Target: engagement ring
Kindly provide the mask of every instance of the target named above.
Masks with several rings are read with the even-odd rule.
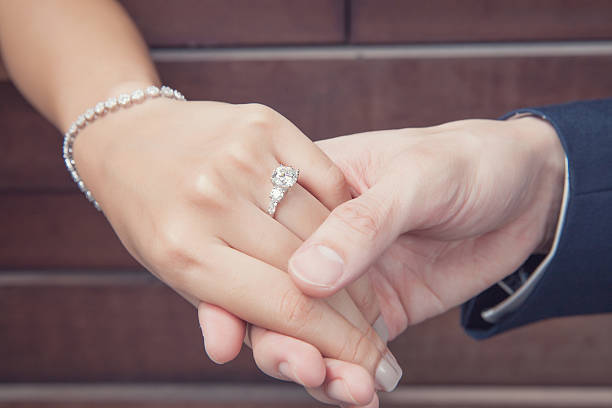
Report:
[[[297,182],[299,174],[299,170],[288,166],[281,165],[275,169],[271,177],[271,182],[274,186],[269,195],[270,202],[268,209],[268,214],[274,217],[275,212],[278,204],[282,199],[287,191]]]

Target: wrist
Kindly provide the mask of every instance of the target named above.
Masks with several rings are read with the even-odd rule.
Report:
[[[67,168],[83,193],[96,208],[100,209],[94,198],[90,187],[97,184],[95,175],[100,172],[101,163],[112,158],[113,145],[117,143],[117,137],[125,142],[125,136],[136,130],[143,121],[159,115],[159,113],[147,114],[152,108],[154,113],[159,105],[165,105],[184,101],[185,99],[181,93],[168,87],[158,88],[150,85],[134,89],[131,83],[122,88],[116,88],[112,91],[120,91],[119,96],[114,96],[91,107],[74,122],[70,127],[64,138],[63,153]],[[78,137],[81,133],[85,133],[84,137]]]
[[[143,89],[152,85],[160,87],[160,80],[155,76],[151,75],[139,79],[127,80],[116,82],[111,85],[99,85],[94,89],[86,93],[81,90],[78,95],[71,96],[61,95],[58,101],[61,108],[56,110],[58,113],[57,124],[61,132],[67,131],[71,124],[88,108],[100,101],[104,101],[110,98],[116,97],[123,93],[130,93],[137,89]]]
[[[529,158],[538,164],[536,173],[539,177],[538,188],[539,188],[537,205],[541,205],[545,210],[542,219],[542,236],[538,246],[534,249],[534,253],[546,253],[550,251],[555,234],[563,198],[565,179],[565,153],[555,129],[548,121],[534,116],[525,116],[510,121],[529,146],[532,154]]]

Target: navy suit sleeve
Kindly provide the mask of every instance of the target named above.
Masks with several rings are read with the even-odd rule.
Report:
[[[468,334],[477,339],[486,338],[539,320],[564,316],[612,312],[612,99],[606,99],[519,110],[512,113],[530,112],[547,120],[554,126],[564,148],[568,160],[569,182],[569,193],[564,222],[556,253],[533,291],[519,308],[495,324],[488,323],[481,318],[481,311],[491,307],[503,300],[504,294],[497,286],[491,287],[463,305],[461,322]]]

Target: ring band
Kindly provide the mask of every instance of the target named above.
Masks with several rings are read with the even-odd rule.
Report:
[[[278,203],[282,200],[286,192],[297,182],[299,174],[299,170],[288,166],[281,165],[275,169],[271,177],[271,182],[274,186],[269,195],[270,201],[267,212],[270,216],[274,217]]]

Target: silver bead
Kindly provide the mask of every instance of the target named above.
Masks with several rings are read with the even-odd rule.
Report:
[[[93,205],[96,210],[101,212],[102,210],[98,202],[94,200]]]
[[[106,107],[104,102],[100,102],[96,104],[94,109],[96,114],[99,116],[103,115],[105,111]]]
[[[137,103],[142,102],[144,99],[144,92],[140,89],[133,91],[131,95],[131,101]]]
[[[69,158],[72,153],[72,148],[67,144],[69,143],[64,143],[63,148],[63,152],[64,158]]]
[[[70,172],[74,171],[74,167],[71,162],[71,159],[68,157],[66,157],[64,161],[65,163],[65,165],[69,172]]]
[[[85,195],[89,202],[93,202],[94,200],[93,194],[88,190],[86,190]]]
[[[85,117],[88,121],[92,121],[95,117],[95,113],[94,109],[91,108],[87,110],[84,115]]]
[[[131,98],[129,94],[122,94],[118,96],[117,100],[118,104],[124,107],[128,106],[131,102]]]
[[[146,91],[145,91],[148,96],[152,98],[158,97],[160,94],[160,90],[158,87],[154,86],[150,86],[146,88]]]
[[[85,115],[79,115],[79,116],[76,121],[76,125],[80,128],[84,127],[86,123],[86,119]]]
[[[79,183],[77,182],[80,181],[80,178],[76,170],[75,169],[71,169],[70,172],[70,174],[75,183]]]
[[[84,193],[86,191],[86,187],[83,181],[81,180],[77,182],[78,187],[80,191]]]
[[[171,98],[174,96],[174,91],[170,88],[166,86],[162,86],[161,91],[161,92],[164,97]]]
[[[110,98],[106,101],[105,102],[105,106],[109,111],[115,109],[117,105],[117,98],[113,97],[111,98]]]
[[[68,135],[73,136],[75,136],[78,132],[78,128],[76,124],[77,123],[73,123],[68,130]]]

